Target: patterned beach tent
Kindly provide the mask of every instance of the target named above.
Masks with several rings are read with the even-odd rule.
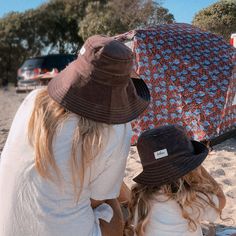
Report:
[[[206,139],[210,141],[227,133],[235,133],[236,127],[236,60],[236,49],[231,46],[228,42],[224,41],[222,37],[201,30],[189,24],[174,24],[166,24],[146,29],[136,30],[114,37],[124,42],[133,50],[135,57],[135,71],[147,84],[150,90],[152,99],[149,107],[145,113],[132,123],[134,134],[132,140],[132,144],[136,143],[138,135],[144,130],[167,124],[179,124],[184,126],[189,136],[194,139],[202,141]]]

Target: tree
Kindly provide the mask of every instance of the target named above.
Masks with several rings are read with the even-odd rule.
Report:
[[[79,8],[86,2],[84,1],[79,1],[71,0],[67,1],[59,0],[52,0],[37,9],[40,19],[38,29],[38,34],[42,42],[47,49],[48,53],[54,52],[55,53],[60,53],[77,52],[78,48],[82,45],[83,41],[81,37],[77,34],[78,30],[78,20],[82,18],[83,11]],[[83,9],[87,6],[82,6]]]
[[[23,45],[26,45],[26,42],[22,41],[21,35],[19,33],[21,28],[20,17],[21,19],[21,14],[12,12],[8,14],[5,18],[0,20],[0,52],[1,50],[0,59],[0,70],[1,78],[2,80],[15,82],[16,78],[16,69],[25,57],[27,53],[25,50]]]
[[[236,4],[235,0],[222,0],[198,12],[195,16],[192,22],[192,24],[204,30],[210,31],[219,35],[221,35],[228,41],[230,37],[231,33],[235,33],[236,31]]]
[[[80,29],[80,23],[86,15],[86,7],[90,4],[94,2],[105,4],[108,1],[104,0],[51,0],[47,3],[42,5],[38,10],[41,11],[41,17],[43,20],[39,33],[45,36],[42,38],[46,44],[50,44],[51,51],[54,51],[62,53],[69,52],[76,53],[83,43],[83,38],[78,33]]]
[[[162,7],[157,3],[153,1],[149,0],[111,0],[107,2],[92,2],[87,6],[86,11],[86,15],[80,23],[80,28],[79,33],[84,40],[88,37],[94,34],[100,34],[113,35],[121,33],[134,29],[153,25],[163,23],[172,23],[174,20],[174,16],[168,12],[168,10]]]

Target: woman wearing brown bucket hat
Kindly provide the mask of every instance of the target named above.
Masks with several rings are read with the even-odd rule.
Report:
[[[49,84],[47,89],[33,91],[25,99],[16,114],[7,140],[1,156],[0,175],[0,236],[29,236],[33,235],[52,236],[63,236],[122,235],[122,223],[119,218],[120,210],[116,198],[118,197],[124,174],[125,167],[130,145],[131,127],[129,122],[143,112],[149,103],[150,97],[148,89],[142,79],[134,80],[129,77],[132,69],[133,56],[131,50],[123,44],[109,37],[97,36],[91,36],[84,44],[77,59],[54,78]]]
[[[129,207],[130,215],[125,227],[125,235],[150,236],[203,236],[200,224],[203,220],[212,222],[216,220],[217,216],[221,216],[221,211],[225,205],[225,197],[221,189],[217,183],[208,173],[201,164],[208,155],[208,150],[206,146],[199,142],[190,140],[184,131],[183,127],[175,125],[167,125],[146,131],[139,136],[137,147],[143,168],[143,171],[133,179],[137,183],[132,187],[131,200]]]

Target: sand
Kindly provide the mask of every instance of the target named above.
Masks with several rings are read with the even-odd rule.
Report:
[[[225,208],[223,211],[223,217],[229,217],[233,220],[229,221],[221,221],[220,219],[215,222],[216,229],[217,231],[216,236],[225,235],[229,235],[236,232],[236,137],[227,140],[218,145],[214,146],[212,150],[207,158],[204,163],[204,166],[216,180],[218,182],[221,184],[227,199],[227,203]],[[28,94],[16,94],[14,87],[10,87],[7,91],[0,89],[0,155],[3,148],[5,142],[15,113],[20,104],[24,98]],[[125,181],[130,188],[133,183],[132,178],[138,174],[142,170],[140,162],[138,156],[137,152],[136,147],[131,147],[128,159],[125,176]]]
[[[9,87],[6,91],[1,88],[0,89],[0,154],[2,150],[8,134],[12,121],[17,110],[19,106],[23,100],[25,98],[26,94],[17,94],[14,87]]]

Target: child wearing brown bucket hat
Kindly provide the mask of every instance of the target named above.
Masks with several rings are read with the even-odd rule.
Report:
[[[130,79],[133,63],[133,55],[131,50],[122,43],[109,37],[96,35],[88,38],[80,51],[77,59],[50,81],[48,88],[31,92],[25,99],[16,114],[1,156],[0,175],[0,236],[16,236],[32,235],[53,236],[82,236],[121,235],[123,231],[119,205],[116,199],[119,195],[130,145],[131,131],[130,121],[140,115],[149,104],[150,96],[147,86],[141,79]]]
[[[225,205],[225,197],[221,189],[217,183],[208,173],[201,164],[208,155],[208,149],[204,144],[189,139],[182,127],[175,125],[163,126],[143,132],[140,136],[137,143],[137,147],[143,169],[141,173],[133,179],[136,183],[133,187],[131,193],[131,200],[129,205],[130,215],[125,227],[125,235],[148,236],[202,236],[201,221],[208,221],[213,222],[220,214]]]

